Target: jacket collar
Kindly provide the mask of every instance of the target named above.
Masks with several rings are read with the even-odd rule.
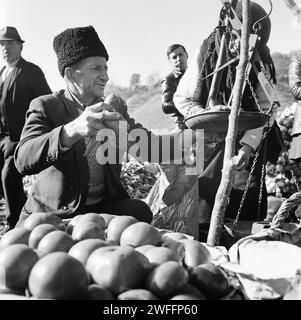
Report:
[[[15,70],[19,70],[23,69],[24,65],[26,64],[26,60],[25,60],[21,57],[18,61],[13,68]],[[4,65],[1,69],[0,72],[1,73],[8,67]]]
[[[26,61],[21,57],[17,63],[15,68],[13,69],[12,74],[12,83],[14,82],[23,69],[26,62]]]
[[[79,110],[84,111],[84,110],[86,106],[85,104],[79,102],[79,101],[73,93],[72,95],[72,93],[67,87],[66,91],[68,92],[68,97],[72,99],[70,100],[72,100],[74,104]]]
[[[23,68],[26,63],[26,60],[21,57],[17,63],[16,66],[16,68]]]
[[[21,57],[17,63],[15,67],[12,71],[8,76],[6,79],[7,83],[6,91],[10,90],[10,89],[19,75],[23,69],[25,64],[26,64],[26,61]],[[0,74],[5,70],[6,66],[5,66],[1,69]]]
[[[67,115],[67,122],[73,120],[79,116],[78,106],[72,97],[70,93],[67,89],[63,90],[60,90],[57,94],[61,99],[64,105]]]
[[[184,72],[178,73],[173,70],[172,70],[171,74],[177,79],[177,78],[181,78],[183,76]]]

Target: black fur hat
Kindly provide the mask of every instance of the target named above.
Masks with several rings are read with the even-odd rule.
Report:
[[[93,26],[83,27],[71,28],[67,29],[56,36],[53,41],[53,47],[55,52],[57,56],[59,72],[63,77],[65,68],[70,66],[75,63],[76,63],[85,58],[93,56],[103,56],[107,61],[109,57],[104,45],[99,38]]]

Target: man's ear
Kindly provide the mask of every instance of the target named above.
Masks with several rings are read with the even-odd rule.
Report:
[[[70,82],[74,82],[73,73],[71,68],[70,67],[66,67],[64,71],[64,77],[68,78],[66,79],[69,80]]]

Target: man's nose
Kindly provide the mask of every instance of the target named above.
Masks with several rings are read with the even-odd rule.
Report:
[[[106,72],[102,73],[101,76],[102,80],[106,81],[106,83],[109,79],[108,73]]]

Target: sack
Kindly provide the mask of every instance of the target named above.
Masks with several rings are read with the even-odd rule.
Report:
[[[257,241],[253,239],[248,240],[234,244],[228,252],[230,263],[222,266],[235,273],[241,282],[246,292],[247,296],[251,299],[277,299],[282,297],[290,290],[298,275],[301,264],[301,249],[297,246],[280,241],[269,241],[265,240]]]
[[[154,215],[152,224],[157,228],[170,230],[176,232],[181,232],[193,236],[197,241],[199,237],[199,226],[198,222],[199,214],[199,193],[197,177],[196,175],[186,175],[185,170],[186,169],[185,165],[168,165],[162,173],[149,193],[145,201],[151,209]]]

